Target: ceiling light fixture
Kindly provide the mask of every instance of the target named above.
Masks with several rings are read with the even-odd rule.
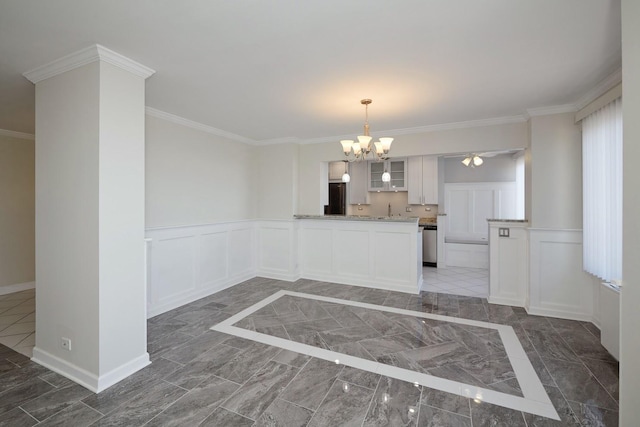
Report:
[[[365,114],[364,135],[357,136],[357,143],[352,140],[340,140],[344,154],[348,157],[348,161],[359,161],[364,160],[371,154],[371,159],[382,160],[389,152],[393,138],[387,137],[381,137],[378,141],[371,143],[372,138],[369,134],[368,113],[368,105],[372,103],[372,99],[362,99],[360,104],[365,105]]]
[[[346,183],[350,182],[350,176],[348,173],[347,165],[348,161],[344,161],[344,166],[345,166],[344,170],[344,174],[342,176],[342,182]]]
[[[462,161],[463,166],[474,168],[474,167],[482,165],[484,161],[483,160],[478,154],[468,154]]]

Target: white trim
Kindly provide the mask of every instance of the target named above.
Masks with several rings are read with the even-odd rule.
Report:
[[[26,133],[8,130],[2,129],[0,129],[0,136],[3,136],[15,138],[29,140],[35,140],[35,135],[33,134]]]
[[[33,348],[33,356],[31,360],[79,384],[95,393],[98,393],[147,366],[151,363],[147,352],[99,377],[95,374],[90,372],[37,347]]]
[[[510,116],[466,121],[429,125],[416,127],[376,131],[376,135],[389,135],[393,136],[402,135],[408,135],[440,131],[478,127],[493,126],[507,124],[523,123],[527,121],[525,115]],[[332,142],[337,142],[342,139],[352,139],[355,134],[342,135],[309,139],[299,142],[303,145]]]
[[[256,141],[252,139],[207,125],[191,120],[166,112],[147,106],[145,109],[146,114],[154,117],[187,127],[207,133],[250,145],[258,145]]]
[[[16,284],[0,286],[0,295],[2,295],[14,293],[32,289],[35,289],[36,281],[27,282]]]
[[[145,79],[155,73],[154,70],[100,45],[96,44],[62,57],[39,67],[30,70],[23,73],[23,76],[35,84],[41,81],[74,69],[99,60],[106,62]]]
[[[589,115],[602,108],[614,101],[622,96],[622,84],[620,83],[594,100],[583,108],[576,112],[575,121],[576,123],[580,121]]]
[[[622,82],[622,68],[620,67],[608,76],[601,81],[594,87],[577,100],[574,104],[577,106],[577,110],[580,110],[614,87]]]
[[[413,311],[321,296],[281,290],[211,328],[213,330],[241,337],[352,367],[425,386],[466,397],[477,399],[505,407],[535,414],[558,420],[560,419],[534,369],[511,326]],[[510,362],[524,396],[520,397],[466,384],[359,358],[264,334],[233,326],[238,321],[285,295],[370,309],[461,324],[494,329],[498,331]]]
[[[533,117],[550,115],[566,113],[575,113],[578,109],[575,104],[567,104],[563,105],[549,106],[545,107],[531,108],[526,110],[529,117]]]

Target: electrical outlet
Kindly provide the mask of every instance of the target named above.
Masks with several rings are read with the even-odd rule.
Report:
[[[499,228],[499,236],[502,237],[509,237],[510,235],[510,229],[508,228]]]
[[[412,212],[412,208],[410,207],[406,207],[406,212]]]
[[[61,346],[64,350],[71,351],[71,340],[68,338],[62,337],[60,342]]]

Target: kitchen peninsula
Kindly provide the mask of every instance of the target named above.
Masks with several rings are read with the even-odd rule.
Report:
[[[303,277],[309,279],[397,291],[415,294],[419,293],[422,285],[422,236],[418,224],[419,218],[394,217],[326,216],[318,215],[295,215],[298,222],[300,269]]]

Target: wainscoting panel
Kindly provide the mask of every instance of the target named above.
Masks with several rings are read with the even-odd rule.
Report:
[[[491,221],[489,225],[489,257],[490,261],[489,274],[489,295],[488,299],[490,303],[510,305],[524,307],[528,299],[527,295],[529,275],[528,271],[529,259],[528,249],[529,249],[527,223],[507,222],[499,222]],[[499,235],[499,229],[509,229],[509,237]]]
[[[297,251],[298,244],[297,239],[297,223],[292,220],[262,220],[257,222],[258,244],[257,250],[258,256],[258,267],[257,276],[289,281],[296,281],[299,277]]]
[[[238,221],[234,222],[201,225],[158,228],[146,230],[148,275],[147,276],[147,317],[149,318],[201,298],[256,276],[255,237],[255,225],[253,221]]]
[[[582,230],[565,230],[529,229],[530,249],[530,299],[528,309],[529,313],[533,314],[587,321],[592,321],[594,316],[593,309],[593,280],[582,268]]]
[[[361,248],[370,246],[370,232],[366,230],[333,230],[334,244],[334,264],[337,271],[346,276],[365,278],[369,276],[369,251],[361,251]]]

